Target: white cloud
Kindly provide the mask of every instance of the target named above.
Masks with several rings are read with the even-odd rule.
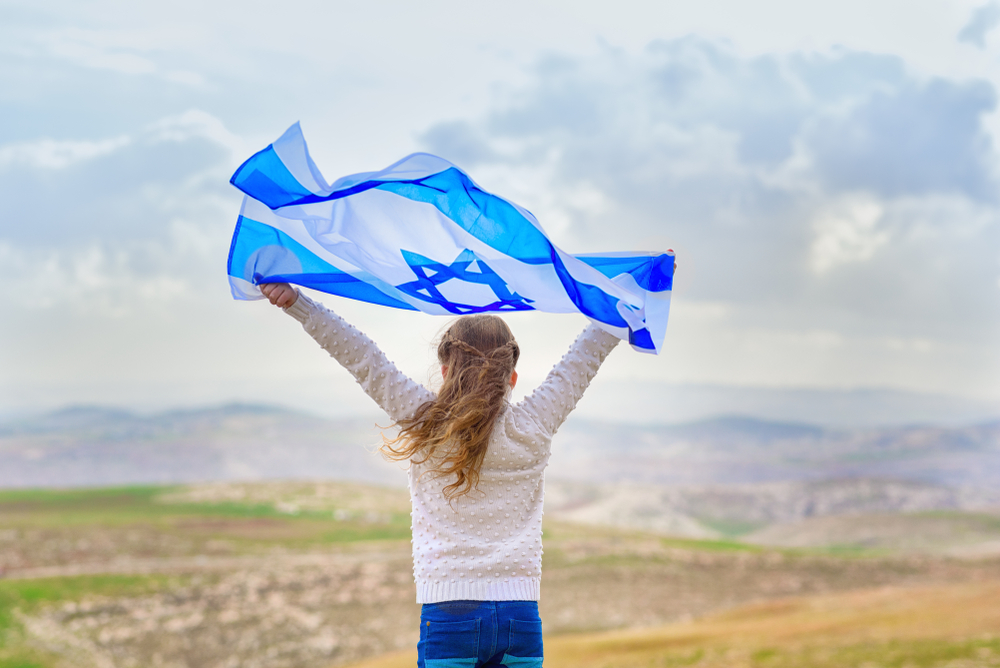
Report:
[[[128,135],[97,141],[62,141],[42,140],[0,147],[0,183],[15,224],[6,226],[0,238],[0,278],[13,288],[0,299],[10,306],[31,309],[65,307],[77,311],[99,311],[115,317],[158,303],[175,302],[217,274],[215,265],[223,263],[239,199],[226,182],[230,166],[244,146],[215,116],[194,110],[156,121]],[[52,178],[49,171],[60,169],[59,178]]]
[[[195,138],[206,139],[228,150],[235,156],[240,156],[248,150],[243,139],[229,131],[220,119],[202,110],[192,109],[180,114],[163,118],[148,125],[145,131],[148,135],[148,141],[158,142],[162,141],[183,142]]]
[[[995,153],[991,138],[982,122],[984,117],[996,109],[997,96],[993,85],[984,81],[966,81],[908,79],[888,90],[876,92],[858,101],[846,114],[824,114],[820,108],[813,127],[803,136],[813,155],[817,174],[831,190],[864,189],[890,198],[912,194],[961,193],[972,198],[996,202]]]
[[[890,240],[890,232],[879,227],[883,212],[883,206],[872,197],[849,197],[840,202],[834,201],[829,209],[818,212],[813,224],[816,235],[811,247],[810,262],[814,271],[821,274],[839,265],[870,260],[881,246]]]
[[[98,141],[74,140],[59,141],[47,138],[29,142],[22,142],[0,146],[0,168],[11,166],[26,166],[47,169],[62,169],[74,164],[107,155],[129,144],[131,140],[127,135]]]
[[[201,110],[193,109],[177,115],[159,119],[133,135],[124,135],[98,140],[55,140],[50,138],[0,145],[0,169],[16,165],[46,169],[62,169],[75,164],[106,156],[134,143],[147,145],[164,142],[184,142],[194,138],[206,139],[230,151],[235,155],[245,151],[245,142],[227,130],[219,119]]]
[[[0,242],[0,280],[10,288],[0,298],[0,302],[6,309],[24,309],[30,311],[60,309],[66,317],[73,313],[102,313],[116,318],[135,311],[138,304],[143,303],[148,307],[151,302],[176,302],[192,288],[189,276],[160,272],[153,273],[136,271],[135,249],[112,249],[105,245],[93,244],[79,249],[41,250],[19,248]],[[166,246],[162,251],[169,252],[174,250]]]
[[[106,71],[127,76],[152,76],[187,86],[202,86],[205,82],[201,74],[187,70],[165,67],[157,62],[158,57],[162,57],[174,41],[174,33],[168,29],[116,29],[58,25],[23,29],[8,36],[4,51],[30,58],[46,58],[58,60],[74,67]]]

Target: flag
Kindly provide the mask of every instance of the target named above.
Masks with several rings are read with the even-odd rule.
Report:
[[[673,274],[674,253],[616,253],[572,255],[554,246],[530,211],[478,187],[467,175],[447,160],[425,153],[412,154],[381,171],[348,175],[329,186],[312,160],[297,122],[272,144],[248,159],[235,173],[230,182],[245,194],[228,258],[228,275],[234,298],[260,299],[260,283],[287,282],[332,294],[391,307],[445,315],[515,311],[578,312],[643,352],[657,353],[665,336]]]

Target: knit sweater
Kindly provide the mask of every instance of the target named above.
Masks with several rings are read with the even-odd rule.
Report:
[[[442,491],[454,478],[423,475],[431,464],[409,464],[408,475],[412,509],[413,562],[418,604],[457,600],[539,600],[542,548],[541,539],[544,484],[543,473],[550,456],[551,438],[578,402],[598,368],[620,339],[590,324],[539,387],[519,403],[506,405],[494,427],[475,490],[448,503]],[[435,398],[435,394],[402,373],[369,338],[335,314],[300,294],[295,303],[286,309],[323,348],[353,375],[362,388],[394,421],[411,417],[420,405]]]

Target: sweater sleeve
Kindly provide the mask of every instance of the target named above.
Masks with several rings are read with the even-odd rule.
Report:
[[[334,358],[351,373],[362,388],[392,419],[396,421],[410,417],[420,405],[434,398],[434,394],[402,373],[385,355],[374,342],[335,313],[299,293],[295,303],[284,311],[300,322],[305,330]]]
[[[618,343],[620,339],[591,323],[580,335],[560,361],[555,365],[541,385],[519,403],[519,407],[532,418],[539,427],[550,436],[555,433],[574,408],[605,359]]]

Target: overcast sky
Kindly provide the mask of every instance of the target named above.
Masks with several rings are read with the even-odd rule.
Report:
[[[1000,4],[925,0],[567,2],[194,2],[4,2],[0,17],[0,414],[84,402],[154,408],[234,400],[277,401],[335,415],[367,409],[366,399],[287,316],[262,303],[233,302],[224,267],[240,198],[227,179],[241,162],[300,120],[317,163],[329,181],[348,173],[378,169],[417,149],[435,152],[463,167],[483,186],[532,210],[557,244],[570,253],[675,249],[679,267],[664,353],[652,358],[621,347],[601,372],[618,386],[623,381],[813,388],[889,388],[951,394],[1000,403],[1000,195],[998,191]],[[370,333],[406,371],[423,380],[433,367],[429,344],[445,320],[327,298],[326,302]],[[521,387],[537,383],[585,323],[582,316],[517,314],[508,318],[522,344]]]

